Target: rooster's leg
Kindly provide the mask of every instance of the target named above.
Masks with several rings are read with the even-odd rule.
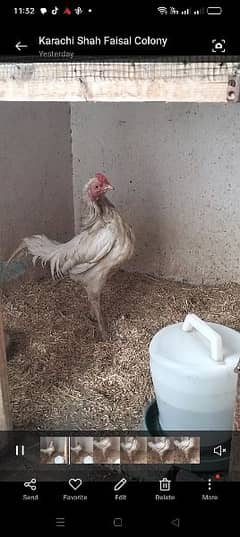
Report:
[[[94,310],[90,302],[90,306],[89,317],[92,322],[96,322],[96,318]]]
[[[103,450],[103,459],[105,460],[107,448],[103,448],[102,452]]]
[[[91,295],[89,296],[90,308],[90,315],[95,317],[97,321],[100,333],[103,339],[105,339],[107,334],[106,335],[106,330],[104,321],[103,316],[101,311],[100,300],[100,295]]]

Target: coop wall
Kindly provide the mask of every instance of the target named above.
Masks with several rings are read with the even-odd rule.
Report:
[[[133,225],[137,236],[136,255],[126,268],[140,272],[148,272],[168,278],[196,283],[210,283],[232,281],[240,282],[239,260],[240,242],[240,214],[238,208],[240,189],[239,175],[240,163],[239,148],[240,136],[238,127],[239,123],[240,109],[238,104],[151,103],[44,103],[0,102],[1,134],[0,139],[1,185],[0,208],[0,259],[6,259],[23,237],[35,233],[45,233],[50,237],[63,241],[79,230],[82,187],[85,181],[97,171],[104,171],[117,188],[111,197],[123,214]]]
[[[70,105],[66,103],[44,103],[0,102],[0,183],[1,187],[0,204],[0,259],[5,259],[15,249],[21,238],[36,233],[45,233],[49,236],[61,240],[69,239],[74,230],[73,217],[72,168],[70,126]]]
[[[72,103],[71,116],[73,148],[73,171],[75,230],[79,230],[81,190],[84,182],[98,171],[104,171],[117,188],[111,198],[134,227],[137,235],[136,255],[127,269],[142,272],[148,272],[171,279],[182,280],[198,284],[202,282],[208,284],[217,282],[240,281],[239,261],[240,243],[240,214],[239,209],[240,183],[239,179],[240,159],[239,147],[240,139],[239,123],[240,117],[240,108],[238,104],[152,103]]]

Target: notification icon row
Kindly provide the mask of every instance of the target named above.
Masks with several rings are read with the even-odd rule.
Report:
[[[45,15],[49,14],[54,15],[63,14],[68,16],[73,14],[80,15],[87,13],[92,13],[92,9],[91,8],[87,9],[84,9],[79,6],[73,9],[71,9],[67,6],[64,8],[60,8],[57,6],[53,7],[55,8],[45,8],[47,7],[40,8],[40,13],[41,15]]]

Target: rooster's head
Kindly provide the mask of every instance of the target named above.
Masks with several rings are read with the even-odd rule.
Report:
[[[99,197],[103,195],[108,191],[113,190],[113,186],[109,183],[108,179],[101,173],[96,173],[95,177],[89,180],[86,186],[87,187],[87,191],[89,196],[92,201],[96,201]]]

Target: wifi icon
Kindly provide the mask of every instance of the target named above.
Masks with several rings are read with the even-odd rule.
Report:
[[[157,8],[157,9],[161,16],[162,15],[167,15],[168,13],[168,8],[164,6],[161,6]]]

